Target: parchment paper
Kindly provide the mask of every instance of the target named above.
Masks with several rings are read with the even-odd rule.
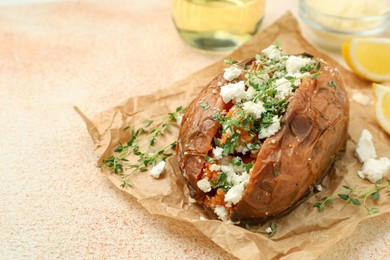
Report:
[[[188,191],[177,164],[175,155],[169,158],[163,176],[159,179],[154,179],[146,172],[138,173],[131,178],[134,187],[126,187],[123,191],[132,195],[151,213],[190,222],[210,239],[235,256],[242,259],[294,259],[298,258],[311,259],[317,257],[333,244],[351,234],[359,223],[365,219],[378,216],[390,212],[390,197],[383,194],[377,204],[368,204],[381,209],[378,214],[368,215],[365,208],[346,204],[337,200],[320,214],[312,205],[313,202],[318,201],[321,197],[342,191],[342,185],[348,184],[353,187],[373,187],[370,183],[357,177],[357,172],[362,166],[354,156],[355,145],[364,127],[373,134],[378,156],[390,156],[390,138],[376,123],[372,105],[365,107],[351,100],[349,136],[346,152],[342,159],[336,162],[332,173],[323,180],[323,190],[305,202],[287,216],[276,220],[277,231],[271,239],[265,235],[252,232],[237,226],[224,224],[220,221],[207,219],[206,215],[201,208],[189,202]],[[174,110],[178,106],[186,106],[193,97],[216,75],[223,71],[224,63],[220,61],[182,80],[162,91],[145,96],[131,97],[116,106],[97,114],[91,119],[87,118],[79,109],[75,108],[85,122],[88,130],[96,146],[96,153],[101,155],[98,163],[112,154],[119,141],[126,142],[128,137],[128,132],[121,130],[125,127],[147,119],[154,119]],[[231,58],[239,60],[253,56],[269,45],[278,41],[282,42],[285,53],[294,54],[304,52],[308,52],[322,58],[339,69],[350,94],[354,89],[372,97],[370,83],[359,78],[310,45],[301,35],[297,21],[291,14],[287,13],[272,25],[261,32],[230,55]],[[105,169],[101,169],[120,190],[121,177],[110,173]],[[171,133],[164,136],[163,142],[171,142],[177,138],[178,128],[173,128]]]

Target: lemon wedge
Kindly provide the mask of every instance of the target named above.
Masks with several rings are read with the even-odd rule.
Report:
[[[376,99],[375,102],[375,113],[378,121],[381,127],[389,134],[390,134],[390,86],[386,86],[374,83],[373,83],[372,87]]]
[[[342,51],[343,56],[348,65],[355,73],[364,78],[373,81],[381,82],[384,81],[390,81],[390,38],[355,38],[350,41],[343,44]]]

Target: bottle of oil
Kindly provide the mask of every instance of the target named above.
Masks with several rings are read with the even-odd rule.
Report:
[[[194,47],[206,50],[217,51],[229,51],[234,49],[253,36],[258,30],[264,16],[265,0],[172,0],[172,14],[174,23],[181,37],[189,44]]]

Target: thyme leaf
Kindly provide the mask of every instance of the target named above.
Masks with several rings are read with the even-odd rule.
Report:
[[[153,120],[145,120],[139,124],[131,126],[126,126],[123,130],[129,132],[130,136],[128,140],[124,143],[119,142],[118,146],[113,150],[113,154],[107,158],[102,160],[102,164],[96,167],[108,169],[113,174],[120,175],[122,179],[121,188],[132,187],[133,185],[129,178],[136,173],[147,171],[149,167],[154,165],[172,155],[176,147],[176,141],[173,142],[161,147],[156,147],[156,143],[159,137],[169,132],[172,126],[177,123],[177,117],[183,114],[186,109],[182,107],[179,107],[173,112],[168,113],[168,117],[160,123],[157,123]],[[146,149],[145,147],[141,152],[140,148],[140,144],[145,142],[147,141]],[[133,155],[136,159],[130,161],[126,158]]]
[[[313,203],[313,207],[317,207],[319,212],[323,212],[326,206],[332,203],[334,199],[338,198],[344,201],[348,204],[352,204],[358,206],[362,205],[366,210],[369,215],[378,213],[380,209],[368,206],[368,201],[371,200],[374,204],[380,197],[380,193],[382,190],[389,194],[390,190],[390,180],[383,184],[382,185],[381,180],[375,183],[374,186],[367,189],[359,189],[351,187],[348,185],[343,185],[344,191],[340,193],[327,196],[320,199],[320,201]]]

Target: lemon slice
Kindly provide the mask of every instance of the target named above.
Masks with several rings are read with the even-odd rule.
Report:
[[[354,38],[349,42],[343,43],[342,53],[348,65],[355,73],[364,78],[373,81],[390,81],[390,38]]]
[[[378,121],[381,127],[389,134],[390,134],[390,86],[386,86],[378,84],[373,83],[372,88],[373,86],[373,91],[376,98],[375,105],[375,113]]]

